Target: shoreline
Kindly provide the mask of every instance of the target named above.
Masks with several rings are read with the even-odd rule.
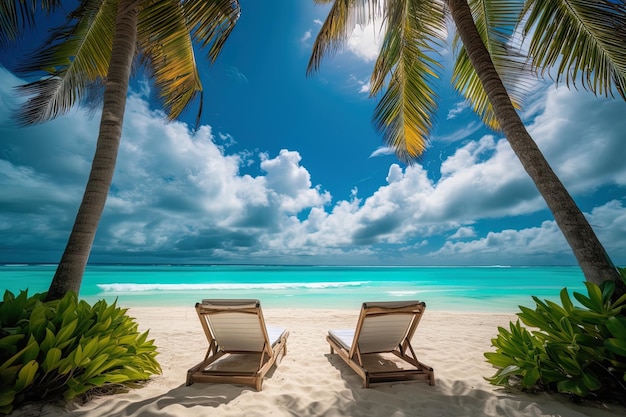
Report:
[[[461,304],[455,309],[447,305],[439,308],[433,307],[427,303],[426,314],[436,313],[439,314],[462,315],[470,314],[474,315],[501,316],[515,316],[520,310],[517,304],[509,309],[501,307],[491,308],[478,308],[472,305],[465,309]],[[260,300],[263,311],[282,312],[293,311],[305,313],[306,311],[322,313],[334,312],[339,313],[354,313],[355,321],[358,316],[359,310],[361,306],[361,302],[332,307],[299,305],[293,306],[288,305],[282,306],[269,306],[262,299]],[[150,310],[155,308],[177,310],[188,310],[195,315],[195,302],[187,305],[175,304],[158,305],[154,303],[126,303],[118,301],[116,306],[126,309],[130,312],[135,311]],[[534,303],[531,299],[530,302],[523,305],[534,309]],[[414,300],[423,301],[417,298],[398,299],[397,301]],[[366,301],[370,302],[379,301],[395,301],[386,299],[382,300],[371,299]],[[111,305],[111,300],[107,299],[107,303]],[[96,301],[96,299],[90,300],[88,302]]]
[[[337,355],[331,355],[325,336],[329,329],[355,328],[359,309],[262,308],[266,324],[288,328],[290,334],[287,344],[287,355],[266,377],[260,392],[238,385],[197,383],[185,387],[186,371],[204,358],[208,344],[193,306],[187,307],[129,307],[128,314],[136,319],[141,331],[149,330],[149,339],[154,339],[163,373],[152,378],[146,386],[122,394],[98,397],[82,405],[73,405],[68,409],[50,404],[43,405],[38,415],[28,406],[11,414],[22,417],[37,415],[50,417],[71,416],[95,417],[115,415],[150,417],[169,415],[180,417],[205,416],[344,416],[421,416],[425,417],[456,416],[481,417],[514,416],[608,417],[625,414],[626,408],[619,406],[588,403],[576,404],[559,394],[509,392],[488,383],[483,377],[492,375],[495,371],[484,359],[483,353],[492,350],[491,339],[497,335],[497,326],[506,326],[517,317],[513,314],[426,311],[413,338],[413,346],[419,359],[435,369],[436,386],[431,386],[421,381],[378,384],[363,390],[361,380]]]

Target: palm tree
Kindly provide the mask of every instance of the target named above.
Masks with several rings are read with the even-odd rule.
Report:
[[[161,100],[169,118],[174,120],[195,98],[201,99],[202,88],[194,57],[193,40],[208,48],[209,60],[214,62],[241,13],[238,0],[84,0],[76,10],[70,14],[66,23],[54,31],[51,37],[23,69],[27,73],[44,70],[49,71],[47,77],[20,87],[22,93],[30,97],[18,113],[18,121],[25,125],[44,122],[65,113],[95,87],[104,86],[102,113],[95,154],[86,188],[68,242],[49,289],[47,300],[61,299],[68,291],[79,292],[84,271],[112,181],[122,132],[123,118],[133,62],[136,58],[151,71]]]
[[[318,3],[334,3],[316,39],[307,70],[308,74],[317,70],[324,55],[337,50],[350,35],[355,24],[371,22],[379,16],[385,24],[383,43],[371,77],[371,96],[376,95],[387,81],[387,88],[375,111],[374,120],[386,143],[394,148],[399,159],[411,163],[424,151],[436,107],[436,96],[432,87],[441,65],[435,59],[445,38],[447,17],[451,17],[461,42],[453,77],[454,86],[473,104],[474,109],[490,127],[503,131],[510,145],[547,204],[571,248],[587,280],[599,284],[606,280],[615,281],[617,295],[626,293],[626,286],[583,214],[552,169],[527,131],[516,110],[519,105],[520,90],[506,90],[505,84],[510,85],[527,63],[542,71],[558,62],[556,82],[564,77],[567,84],[579,80],[584,87],[598,94],[611,95],[615,89],[623,97],[626,90],[626,58],[624,40],[626,24],[626,9],[622,1],[563,1],[415,0],[314,0]],[[523,21],[523,34],[531,36],[527,57],[512,51],[510,42]]]

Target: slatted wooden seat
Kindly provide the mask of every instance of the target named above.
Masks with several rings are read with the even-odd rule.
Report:
[[[326,338],[330,346],[331,355],[336,352],[363,380],[363,385],[366,389],[372,383],[411,380],[424,380],[431,385],[435,384],[433,368],[418,361],[411,343],[413,337],[426,306],[424,302],[414,301],[404,301],[400,302],[371,302],[363,303],[355,330],[330,330]]]
[[[254,387],[257,391],[261,390],[264,377],[274,364],[278,363],[287,351],[287,339],[289,334],[284,328],[266,327],[259,300],[247,299],[242,300],[226,299],[207,299],[199,303],[195,307],[209,345],[206,355],[203,361],[188,370],[186,384],[190,385],[196,382],[211,383],[225,383],[240,384]]]

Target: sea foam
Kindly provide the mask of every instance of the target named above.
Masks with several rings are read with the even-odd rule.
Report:
[[[207,283],[189,284],[182,283],[174,284],[169,284],[151,283],[149,284],[127,283],[96,284],[103,292],[112,293],[142,292],[155,291],[175,292],[180,291],[232,290],[271,290],[294,289],[321,289],[351,287],[355,287],[367,285],[370,281],[350,281],[348,282],[304,282],[282,283],[227,283],[211,284]]]

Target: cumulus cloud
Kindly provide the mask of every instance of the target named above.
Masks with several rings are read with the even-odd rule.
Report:
[[[482,258],[503,259],[515,259],[516,256],[533,257],[544,259],[554,258],[555,255],[568,255],[569,249],[563,236],[554,221],[544,221],[541,226],[517,230],[508,229],[497,232],[489,232],[486,237],[467,242],[446,242],[442,248],[431,255],[442,257],[453,257],[469,259],[477,255]],[[524,248],[523,253],[518,250]]]
[[[449,237],[450,240],[454,240],[461,239],[471,238],[476,236],[476,230],[472,227],[460,227],[456,232]]]
[[[298,152],[290,151],[283,149],[276,158],[270,160],[267,154],[261,154],[261,168],[266,172],[265,181],[269,192],[276,196],[282,210],[289,213],[297,213],[304,209],[323,205],[331,201],[331,195],[327,192],[321,192],[319,186],[312,188],[312,185],[309,172],[303,167],[299,165],[301,158]]]
[[[357,25],[348,40],[346,46],[349,51],[359,58],[367,62],[372,62],[377,58],[382,42],[382,38],[384,31],[374,24],[370,24],[368,25]]]
[[[259,155],[256,159],[265,175],[253,176],[240,174],[241,158],[237,155],[226,155],[223,148],[215,144],[216,139],[210,126],[203,126],[193,134],[185,123],[177,122],[167,123],[162,113],[152,110],[141,96],[132,94],[128,99],[124,130],[115,174],[109,198],[94,247],[94,252],[170,253],[170,256],[219,253],[232,250],[236,252],[258,244],[260,229],[265,233],[279,231],[294,213],[326,204],[331,196],[318,186],[312,186],[309,172],[299,164],[299,153],[284,150],[277,156]],[[80,112],[73,116],[67,116],[45,125],[19,129],[13,126],[3,126],[4,139],[0,167],[0,181],[3,187],[1,221],[7,246],[26,250],[26,246],[61,247],[69,229],[89,171],[93,150],[94,134],[99,122]],[[38,230],[53,232],[56,239],[41,240],[33,234]]]
[[[574,262],[572,253],[555,221],[545,221],[539,226],[517,230],[507,229],[497,232],[489,232],[486,237],[471,241],[457,242],[451,241],[459,237],[457,232],[439,250],[430,254],[435,257],[453,257],[457,259],[472,259],[473,257],[511,260],[524,261],[537,264],[537,260],[547,260],[562,259],[569,263]],[[622,201],[612,200],[605,204],[595,208],[586,216],[594,229],[598,237],[608,251],[612,253],[614,258],[623,259],[626,252],[623,246],[623,238],[616,236],[626,234],[626,211]]]
[[[283,149],[276,153],[246,151],[228,154],[230,135],[204,125],[194,132],[183,122],[166,123],[162,113],[151,109],[144,93],[130,94],[116,173],[92,254],[92,261],[335,263],[473,264],[573,262],[571,253],[533,185],[506,141],[493,135],[471,137],[442,162],[438,175],[432,176],[419,164],[407,167],[389,165],[383,186],[361,197],[354,188],[348,200],[334,200],[321,184],[315,184],[297,149]],[[41,126],[20,129],[11,124],[4,109],[0,113],[0,188],[0,229],[3,239],[0,255],[3,261],[57,261],[71,227],[90,167],[98,121],[80,110]],[[626,171],[623,161],[624,104],[561,90],[547,91],[545,106],[529,124],[531,132],[555,170],[574,193],[582,193],[605,185],[624,186]],[[625,259],[626,211],[623,201],[617,198],[590,208],[587,216],[614,259]],[[0,99],[9,107],[15,104],[9,90],[18,80],[5,71],[0,71]],[[511,223],[537,213],[544,213],[541,221],[512,228]],[[382,147],[371,156],[389,152]]]
[[[626,128],[625,107],[623,101],[614,99],[598,98],[589,93],[578,93],[562,87],[557,89],[550,87],[544,97],[539,97],[542,103],[543,110],[530,124],[529,131],[552,166],[571,192],[588,192],[604,184],[614,184],[622,187],[626,185],[626,169],[623,163],[626,153],[626,149],[623,145]]]

